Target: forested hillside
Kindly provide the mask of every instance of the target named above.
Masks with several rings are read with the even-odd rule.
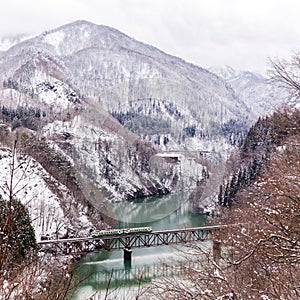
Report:
[[[219,238],[224,247],[223,258],[225,258],[226,249],[231,249],[232,257],[224,259],[230,261],[227,270],[223,269],[226,280],[227,289],[231,286],[237,299],[246,298],[257,299],[264,295],[270,299],[299,299],[300,295],[299,281],[300,277],[300,193],[300,110],[281,110],[268,119],[269,126],[266,133],[265,127],[261,127],[259,137],[267,137],[263,142],[258,138],[253,138],[250,144],[255,145],[256,153],[264,150],[265,157],[259,172],[254,177],[250,184],[239,188],[234,198],[234,203],[230,209],[221,210],[220,223],[225,224],[236,224],[221,232]]]
[[[270,116],[266,116],[258,119],[258,120],[249,130],[245,137],[241,140],[237,150],[233,152],[226,165],[226,175],[223,183],[220,187],[220,191],[218,197],[219,204],[223,206],[230,206],[235,200],[235,196],[241,189],[251,185],[261,173],[263,170],[263,166],[280,150],[286,149],[285,148],[286,139],[290,137],[298,134],[299,112],[298,110],[293,110],[290,108],[286,107],[275,112]]]
[[[214,255],[200,247],[192,246],[194,250],[193,254],[187,258],[192,267],[184,267],[181,284],[171,278],[155,284],[166,293],[154,293],[157,299],[172,299],[180,297],[184,299],[203,299],[299,299],[300,295],[300,184],[300,110],[292,108],[283,108],[269,117],[261,119],[251,128],[237,151],[230,159],[227,166],[234,169],[220,190],[218,211],[212,222],[224,225],[214,236]],[[195,260],[200,264],[199,269],[190,263]],[[191,283],[195,289],[187,289]]]

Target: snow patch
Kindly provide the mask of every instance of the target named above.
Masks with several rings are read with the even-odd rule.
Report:
[[[44,42],[45,42],[55,47],[57,53],[60,54],[59,46],[63,41],[65,37],[65,35],[64,31],[58,31],[50,33],[49,33],[44,36]]]

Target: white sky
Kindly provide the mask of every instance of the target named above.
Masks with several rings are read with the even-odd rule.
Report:
[[[206,67],[217,65],[229,65],[237,69],[245,69],[262,72],[267,68],[267,58],[272,57],[289,58],[293,52],[300,50],[300,0],[0,0],[0,37],[22,33],[27,33],[36,35],[42,32],[79,19],[113,27],[134,38],[152,45],[170,54],[178,56],[190,62]]]

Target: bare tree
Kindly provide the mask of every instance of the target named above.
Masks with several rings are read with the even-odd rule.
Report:
[[[11,150],[7,149],[5,151],[10,158],[9,169],[9,173],[7,177],[0,187],[2,196],[0,198],[0,300],[18,299],[22,300],[31,299],[56,299],[58,300],[67,299],[82,280],[87,279],[72,271],[73,265],[73,258],[69,257],[64,259],[59,259],[51,254],[43,253],[37,254],[37,245],[35,241],[35,236],[27,208],[17,199],[25,188],[27,183],[30,178],[30,159],[21,154],[17,139],[15,139],[12,146]]]
[[[17,198],[18,193],[25,188],[22,181],[25,175],[28,165],[24,166],[23,162],[18,162],[16,157],[17,141],[15,141],[11,151],[11,159],[9,177],[1,188],[4,198],[0,200],[0,226],[1,230],[0,237],[0,273],[9,265],[12,267],[10,258],[14,258],[14,260],[25,258],[29,254],[24,247],[27,245],[29,250],[30,249],[34,250],[36,248],[34,232],[31,226],[28,212],[26,208]],[[20,168],[24,169],[16,176]]]
[[[212,237],[221,242],[222,250],[219,259],[214,258],[212,251],[205,251],[198,247],[194,246],[193,260],[189,257],[182,268],[182,274],[160,280],[155,281],[152,290],[156,299],[294,299],[300,299],[300,183],[300,120],[299,111],[293,110],[274,114],[273,120],[276,124],[276,148],[266,161],[260,176],[250,186],[245,187],[236,194],[236,202],[230,207],[220,209],[220,217],[216,222],[227,225]]]
[[[289,92],[291,96],[298,98],[300,97],[300,53],[298,52],[293,55],[290,61],[285,60],[281,60],[277,58],[270,60],[271,70],[270,68],[269,73],[271,80],[271,82],[276,84],[285,89]]]
[[[17,197],[20,191],[25,188],[23,180],[29,165],[17,159],[17,140],[15,140],[10,151],[11,157],[11,161],[9,167],[9,175],[6,181],[1,186],[3,198],[0,199],[0,286],[2,286],[0,291],[1,299],[12,299],[15,295],[15,291],[21,282],[15,281],[16,276],[19,276],[21,270],[23,270],[32,259],[37,248],[34,231],[31,225],[29,214],[26,207],[17,199]]]

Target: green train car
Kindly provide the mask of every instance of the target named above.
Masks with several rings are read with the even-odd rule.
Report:
[[[152,228],[151,226],[149,227],[141,227],[135,228],[117,229],[103,230],[92,233],[91,236],[93,237],[112,236],[126,234],[147,233],[148,233],[152,232]]]

